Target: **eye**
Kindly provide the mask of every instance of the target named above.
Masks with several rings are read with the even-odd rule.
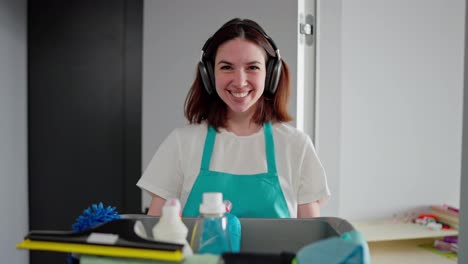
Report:
[[[260,67],[255,65],[251,65],[247,68],[252,71],[259,70],[260,70]]]
[[[233,68],[229,65],[223,65],[219,68],[222,70],[230,70]]]

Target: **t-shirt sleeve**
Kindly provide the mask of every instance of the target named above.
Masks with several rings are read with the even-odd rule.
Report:
[[[180,145],[176,129],[170,133],[170,134],[159,147],[143,174],[137,183],[137,186],[144,190],[157,195],[165,199],[172,198],[176,198],[180,197],[183,179],[183,176],[180,163],[181,159],[180,154]]]
[[[317,201],[321,204],[325,203],[328,199],[330,195],[325,172],[323,167],[317,155],[311,139],[307,136],[305,139],[301,165],[299,170],[301,175],[300,180],[298,192],[298,204],[304,204],[312,202]]]

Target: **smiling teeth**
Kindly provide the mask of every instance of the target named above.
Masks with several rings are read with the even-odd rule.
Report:
[[[236,93],[232,92],[231,94],[235,97],[240,98],[244,97],[248,95],[248,92],[238,93]]]

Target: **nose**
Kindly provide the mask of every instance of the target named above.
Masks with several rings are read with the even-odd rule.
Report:
[[[245,71],[241,69],[237,69],[234,73],[233,80],[233,84],[237,87],[242,87],[246,85],[247,83],[247,75]]]

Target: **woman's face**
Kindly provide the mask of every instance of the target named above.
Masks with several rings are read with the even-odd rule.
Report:
[[[266,53],[263,48],[251,42],[241,38],[236,38],[222,44],[218,48],[215,60],[214,69],[216,90],[221,99],[225,102],[228,107],[228,114],[253,114],[258,99],[262,96],[264,89],[266,73]]]

